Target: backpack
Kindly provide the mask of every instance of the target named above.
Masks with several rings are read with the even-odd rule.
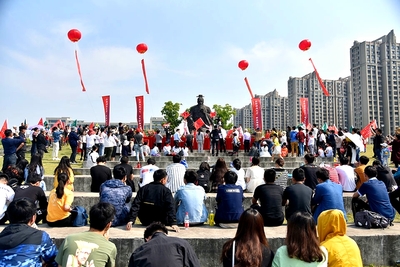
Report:
[[[87,213],[84,207],[80,206],[75,206],[71,211],[72,213],[76,213],[76,216],[73,222],[73,224],[72,226],[76,227],[85,226],[88,224],[88,220],[87,222],[88,217]]]
[[[356,226],[361,227],[368,229],[375,228],[383,228],[381,229],[387,228],[390,224],[390,220],[383,216],[378,213],[366,210],[358,211],[355,215],[354,221]]]

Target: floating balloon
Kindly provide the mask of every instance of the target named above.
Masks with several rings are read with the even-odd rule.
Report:
[[[79,30],[75,29],[71,29],[68,33],[67,35],[70,41],[75,42],[79,41],[81,38],[81,32]]]
[[[146,44],[145,43],[141,43],[137,45],[136,50],[139,52],[137,53],[144,54],[148,49],[148,48]]]
[[[311,46],[311,42],[307,39],[302,40],[299,44],[299,48],[303,51],[307,51]]]
[[[248,69],[246,68],[250,65],[249,64],[246,60],[242,60],[238,63],[238,67],[242,70]]]

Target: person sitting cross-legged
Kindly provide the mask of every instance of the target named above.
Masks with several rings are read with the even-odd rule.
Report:
[[[138,216],[142,225],[147,226],[153,222],[158,221],[168,226],[172,226],[175,231],[180,231],[176,224],[176,216],[173,196],[170,189],[165,186],[167,182],[167,175],[166,171],[160,169],[155,171],[153,177],[154,181],[140,188],[132,204],[126,229],[130,231]]]
[[[10,223],[0,234],[0,266],[43,266],[50,266],[57,267],[58,265],[54,260],[58,252],[56,247],[49,235],[45,232],[34,228],[36,217],[36,206],[32,201],[27,198],[20,198],[10,203],[7,211]]]
[[[276,175],[276,171],[272,169],[267,169],[264,173],[264,178],[265,184],[259,185],[255,190],[252,200],[252,208],[257,209],[263,217],[265,227],[266,226],[281,226],[284,220],[284,215],[282,211],[282,200],[283,190],[281,186],[275,184]],[[258,205],[258,201],[260,202],[261,206]]]
[[[364,175],[367,179],[367,181],[363,183],[359,189],[353,194],[352,205],[353,216],[355,217],[356,212],[363,210],[369,210],[380,214],[388,219],[392,221],[395,216],[395,211],[392,206],[384,182],[380,181],[376,178],[377,176],[377,171],[375,167],[371,166],[367,166],[364,171]],[[365,195],[367,196],[368,204],[362,200],[359,197]]]
[[[132,196],[132,190],[130,186],[126,184],[127,177],[125,168],[121,166],[114,166],[113,173],[114,179],[108,180],[101,185],[100,190],[100,202],[104,202],[109,203],[113,205],[116,211],[115,217],[112,223],[113,227],[127,224],[128,219],[129,209],[128,203],[130,203]]]
[[[185,185],[179,188],[175,195],[175,201],[177,212],[176,219],[178,225],[183,225],[186,212],[188,213],[189,218],[189,222],[191,226],[196,225],[201,225],[206,221],[208,217],[208,213],[204,201],[206,199],[206,195],[203,187],[197,185],[198,179],[198,174],[194,171],[186,171],[184,178]]]
[[[311,203],[315,208],[314,212],[313,217],[316,223],[318,221],[318,217],[323,211],[331,209],[337,209],[342,211],[347,221],[346,213],[343,200],[342,186],[333,182],[329,179],[329,171],[324,168],[319,168],[316,173],[319,184],[316,187],[314,196],[312,199]]]
[[[225,172],[224,178],[225,184],[219,186],[216,197],[217,207],[215,215],[215,222],[217,225],[229,223],[236,223],[239,221],[240,217],[244,210],[243,205],[244,196],[242,187],[236,184],[238,177],[236,173],[232,171]]]

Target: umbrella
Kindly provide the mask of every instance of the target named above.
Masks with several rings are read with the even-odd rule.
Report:
[[[45,127],[42,125],[31,125],[33,126],[29,126],[28,129],[29,130],[33,130],[31,129],[36,128],[41,129]]]
[[[364,147],[364,145],[360,137],[358,136],[360,135],[348,133],[344,133],[344,136],[352,142],[358,147],[361,149],[365,148]]]

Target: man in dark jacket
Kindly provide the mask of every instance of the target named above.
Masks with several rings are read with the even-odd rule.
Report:
[[[374,157],[376,157],[382,164],[381,149],[381,144],[384,143],[384,138],[382,134],[382,130],[378,128],[376,129],[375,130],[375,135],[373,139],[373,145]]]
[[[388,193],[390,193],[396,190],[398,186],[395,180],[392,172],[390,168],[386,166],[383,166],[379,160],[375,160],[372,165],[376,168],[377,172],[377,174],[376,178],[384,183],[386,187]]]
[[[71,131],[68,136],[69,143],[71,147],[72,152],[70,158],[70,162],[73,163],[77,163],[76,160],[76,156],[78,143],[79,137],[76,132],[76,127],[72,127],[71,130]]]
[[[158,221],[168,226],[172,226],[175,231],[180,231],[176,224],[176,217],[174,200],[171,191],[165,185],[167,181],[167,174],[165,170],[156,170],[153,175],[154,181],[139,189],[131,207],[128,222],[126,228],[130,231],[138,216],[143,226],[147,226],[153,222]]]
[[[168,231],[164,225],[158,222],[156,222],[149,225],[144,232],[144,238],[146,243],[135,250],[132,254],[129,261],[129,267],[142,266],[186,266],[199,267],[200,263],[198,258],[191,245],[186,240],[175,237],[168,237]]]
[[[17,138],[22,139],[24,143],[24,145],[16,152],[17,156],[17,164],[23,159],[25,159],[26,147],[26,126],[23,125],[19,127],[19,134]]]
[[[36,207],[33,202],[26,198],[13,200],[10,204],[7,211],[9,217],[10,225],[5,228],[0,234],[0,266],[42,266],[43,261],[48,266],[58,267],[58,265],[54,260],[58,251],[56,247],[47,233],[32,227],[34,225],[36,217]]]
[[[37,136],[37,140],[36,144],[37,148],[37,153],[43,158],[44,153],[46,153],[48,152],[46,148],[47,147],[47,143],[44,133],[45,135],[45,130],[46,129],[42,128]]]

